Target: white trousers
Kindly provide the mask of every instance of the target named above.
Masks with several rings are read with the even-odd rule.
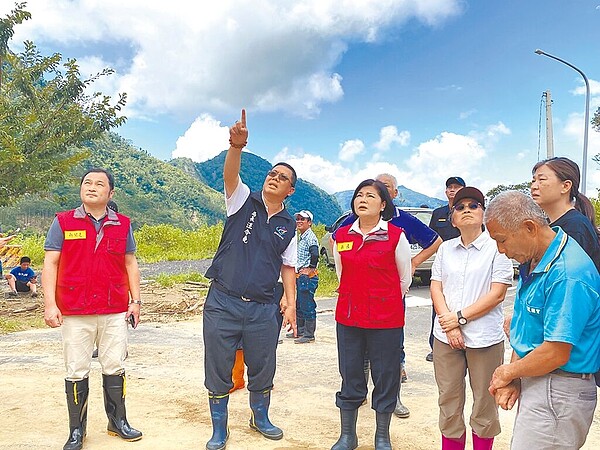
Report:
[[[63,351],[66,370],[66,379],[70,381],[79,381],[89,376],[91,366],[92,354],[96,343],[98,348],[98,360],[102,368],[102,373],[106,375],[116,375],[124,372],[124,363],[127,353],[127,324],[125,320],[126,312],[113,314],[99,315],[81,315],[63,316],[63,323],[61,327],[63,343]]]

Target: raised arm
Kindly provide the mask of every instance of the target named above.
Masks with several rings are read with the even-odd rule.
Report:
[[[229,130],[230,134],[229,142],[230,146],[226,155],[223,172],[225,192],[227,199],[232,195],[237,187],[239,180],[239,175],[241,163],[241,155],[242,149],[247,145],[248,132],[246,125],[246,113],[244,108],[241,112],[241,119],[234,124]]]

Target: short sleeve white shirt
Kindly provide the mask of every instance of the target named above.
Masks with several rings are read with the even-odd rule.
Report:
[[[490,291],[492,283],[496,282],[511,285],[513,273],[512,262],[503,254],[499,253],[495,242],[485,230],[478,238],[466,247],[462,244],[461,237],[456,238],[443,242],[437,252],[432,268],[431,279],[441,282],[446,303],[450,311],[456,312],[474,303],[483,295]],[[502,305],[499,304],[482,317],[471,320],[465,325],[461,327],[466,346],[472,348],[484,348],[501,342],[504,338]],[[436,338],[445,343],[449,342],[438,321],[435,320],[433,333]]]

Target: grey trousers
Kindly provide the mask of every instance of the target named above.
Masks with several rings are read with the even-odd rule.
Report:
[[[592,422],[597,400],[597,389],[594,379],[586,380],[565,377],[553,374],[549,374],[541,377],[529,377],[521,379],[521,391],[511,444],[511,450],[573,450],[580,449],[584,444]]]

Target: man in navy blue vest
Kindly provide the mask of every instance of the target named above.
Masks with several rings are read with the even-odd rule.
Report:
[[[261,191],[253,192],[240,179],[241,152],[247,143],[246,113],[242,110],[241,119],[230,128],[230,146],[224,162],[224,181],[227,218],[221,240],[211,266],[205,276],[212,280],[203,313],[203,329],[205,356],[205,385],[209,392],[209,401],[213,430],[213,435],[205,447],[209,450],[224,449],[229,435],[227,423],[229,392],[233,386],[231,375],[237,348],[241,344],[248,369],[248,385],[251,414],[249,426],[269,439],[277,440],[283,438],[283,431],[271,423],[268,414],[271,393],[275,371],[276,351],[281,323],[280,310],[283,315],[283,325],[296,333],[295,268],[297,257],[296,223],[283,204],[284,199],[295,191],[296,173],[287,163],[277,163],[267,174]],[[274,295],[280,274],[283,282],[285,295]]]

